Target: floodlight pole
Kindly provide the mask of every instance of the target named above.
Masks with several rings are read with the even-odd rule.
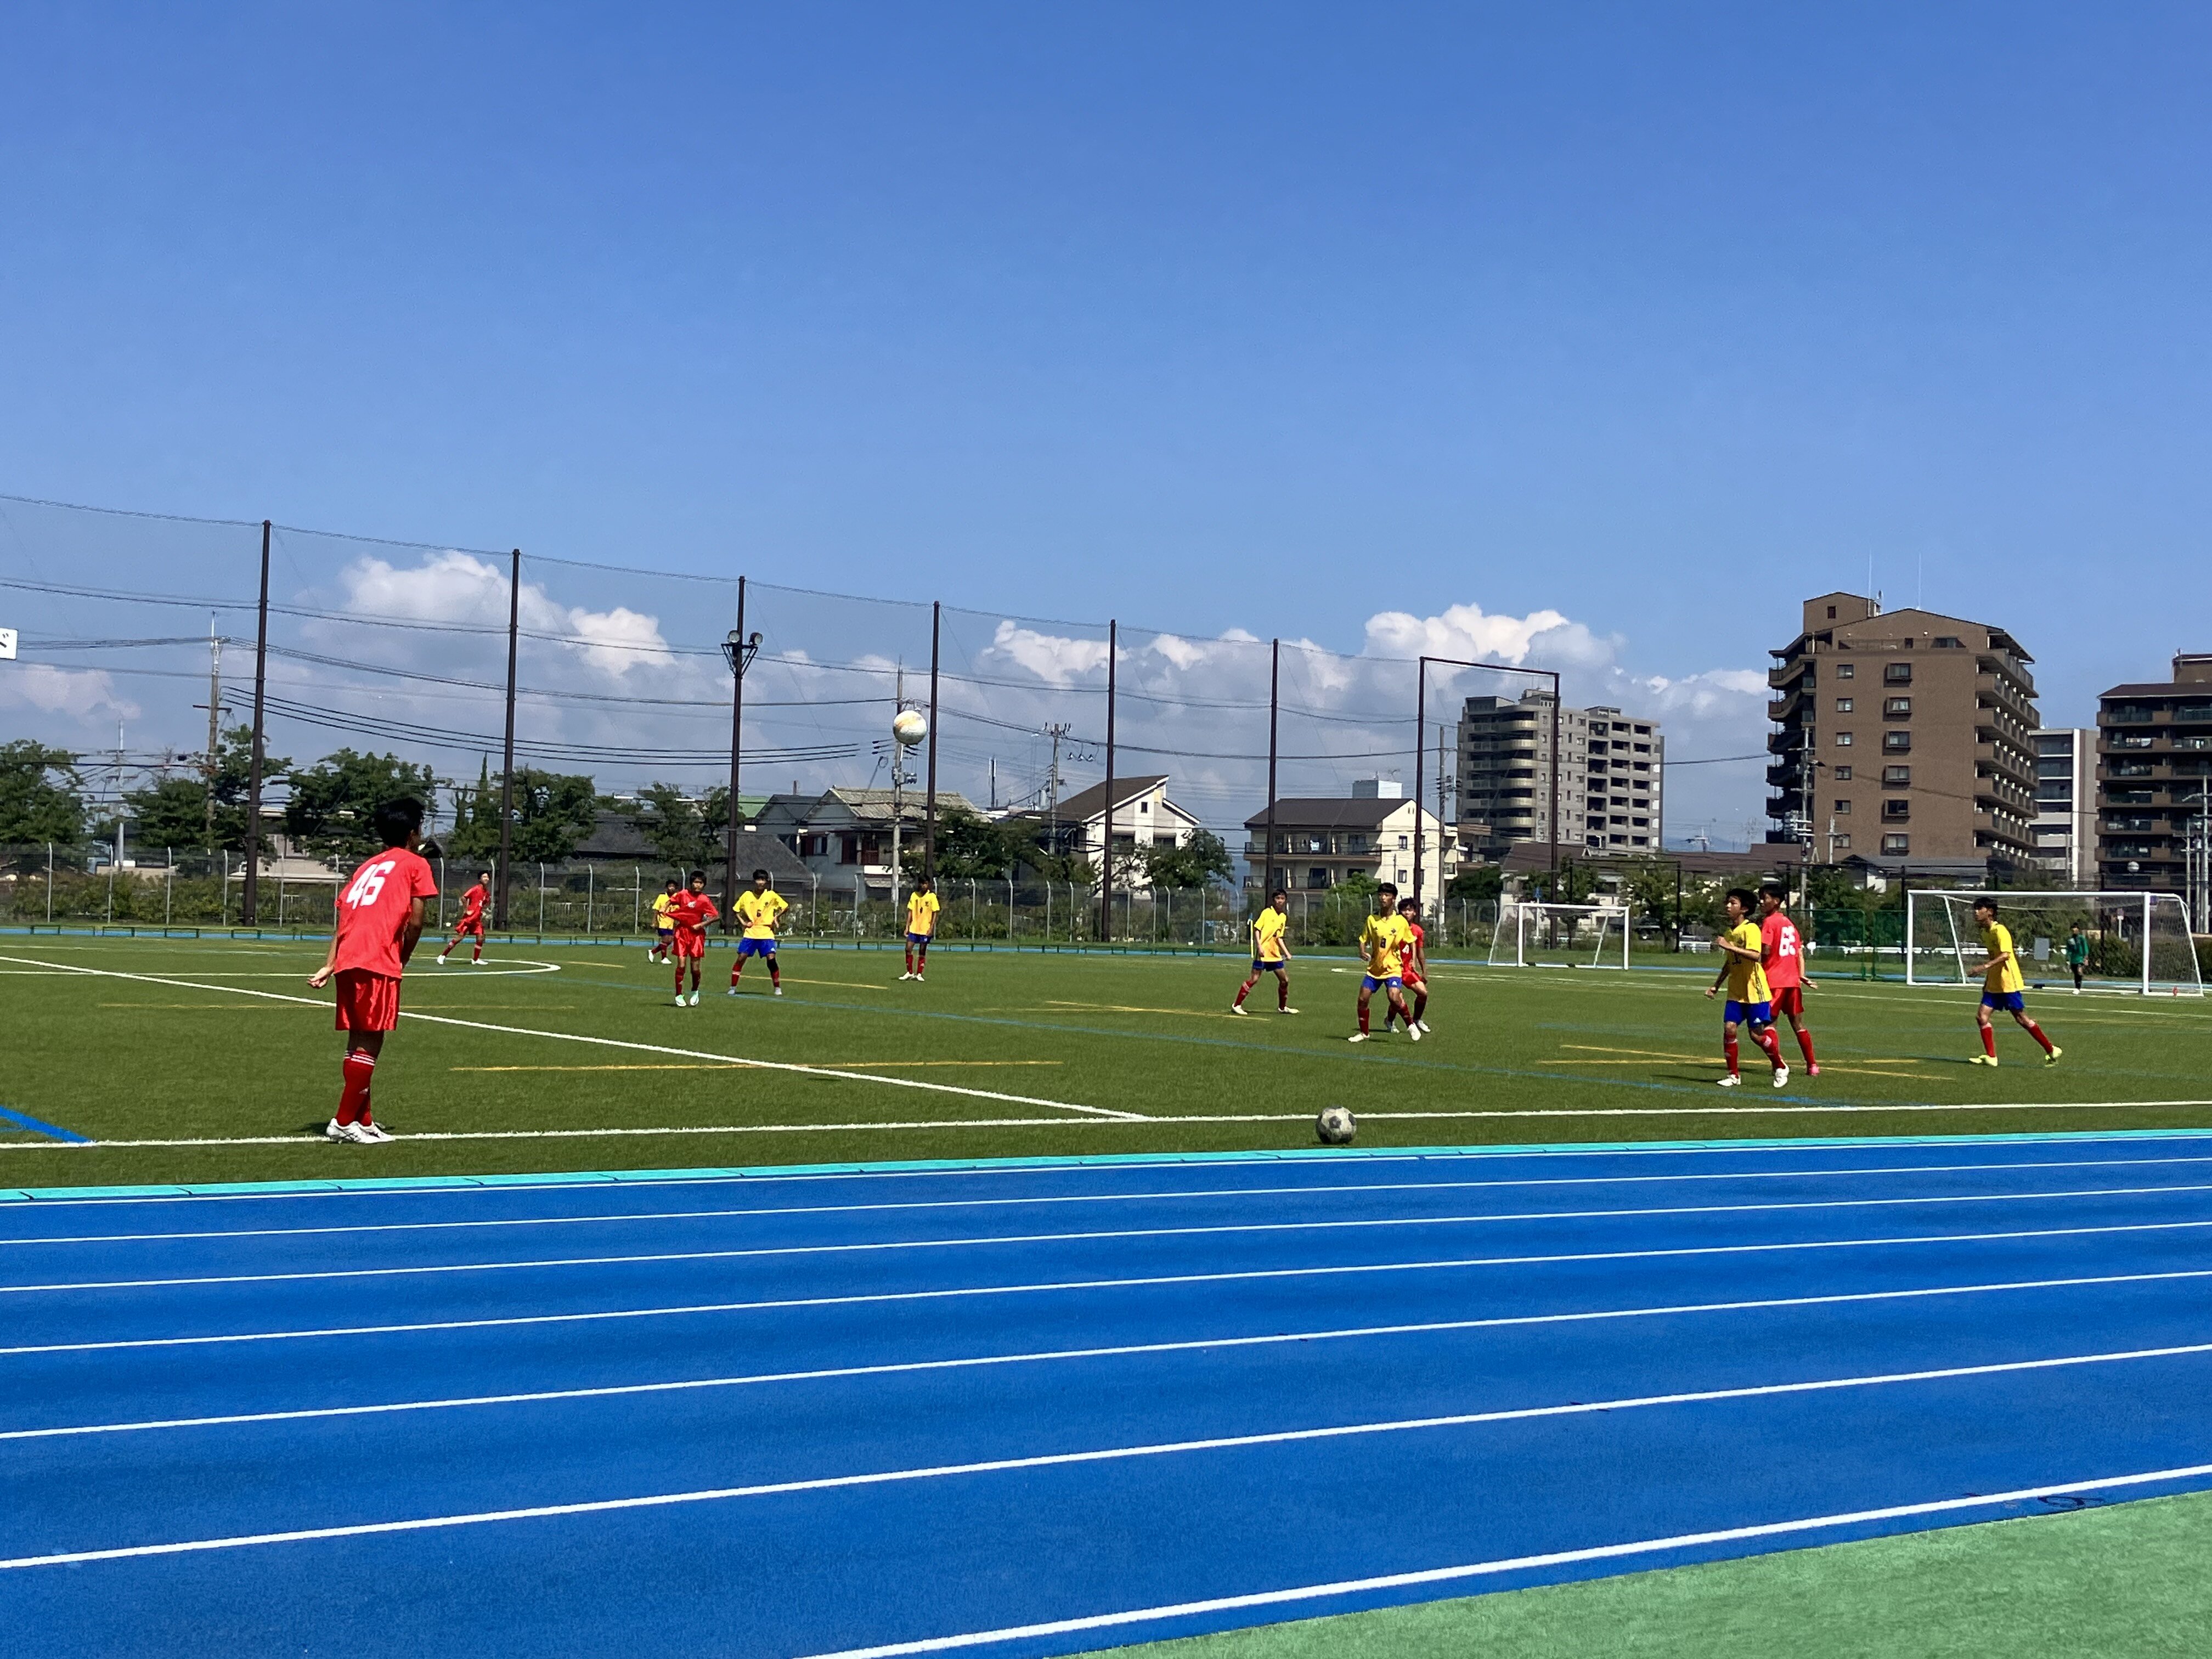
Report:
[[[726,635],[721,648],[733,677],[732,714],[727,810],[724,901],[721,924],[726,933],[734,927],[734,904],[738,893],[738,840],[742,822],[739,796],[743,715],[743,678],[761,647],[762,636],[757,630],[748,635],[745,627],[747,577],[738,578],[737,627]]]
[[[514,737],[519,647],[520,548],[511,551],[507,666],[506,684],[501,800],[494,927],[502,932],[508,927],[514,796]]]
[[[258,884],[265,738],[264,709],[271,522],[264,519],[262,526],[254,694],[245,856],[240,918],[242,927],[258,924]]]
[[[1271,669],[1269,715],[1269,747],[1264,862],[1264,890],[1260,897],[1262,906],[1271,902],[1275,884],[1276,822],[1279,672],[1279,637],[1271,641]]]
[[[1415,754],[1413,900],[1418,907],[1421,900],[1423,886],[1423,834],[1419,797],[1424,781],[1422,732],[1425,721],[1425,673],[1431,662],[1443,667],[1486,669],[1550,679],[1553,691],[1550,749],[1551,763],[1549,862],[1554,878],[1549,898],[1555,900],[1559,863],[1559,738],[1560,726],[1561,675],[1554,671],[1531,670],[1516,665],[1421,655],[1418,659]],[[1440,811],[1439,832],[1443,830]]]
[[[938,710],[941,602],[933,602],[932,650],[930,667],[925,817],[924,877],[933,882],[937,834],[937,786]]]
[[[1109,620],[1103,821],[1103,847],[1100,870],[1100,933],[1102,943],[1111,943],[1111,926],[1113,827],[1115,746],[1116,678],[1118,652],[1118,620]]]

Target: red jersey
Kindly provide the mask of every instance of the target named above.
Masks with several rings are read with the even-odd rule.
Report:
[[[1777,990],[1798,987],[1802,982],[1801,936],[1793,921],[1779,909],[1762,921],[1762,963],[1769,987]]]
[[[428,862],[404,848],[389,848],[362,864],[341,891],[337,904],[336,971],[360,970],[396,977],[403,973],[399,944],[413,900],[434,897],[439,888]]]
[[[702,934],[707,927],[719,918],[720,912],[709,896],[691,893],[687,890],[677,896],[666,914],[678,935],[696,938]]]
[[[1402,954],[1402,966],[1406,974],[1417,975],[1425,964],[1425,931],[1419,923],[1408,921],[1407,925],[1413,943]]]
[[[463,909],[461,922],[465,924],[476,919],[483,911],[488,898],[487,890],[482,884],[471,886],[464,896],[462,901]]]

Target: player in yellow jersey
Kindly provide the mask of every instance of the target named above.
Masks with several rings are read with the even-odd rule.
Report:
[[[2023,979],[2009,930],[1997,921],[1997,903],[1993,898],[1984,896],[1975,900],[1972,908],[1986,959],[1971,970],[1984,975],[1984,991],[1976,1016],[1984,1052],[1972,1058],[1971,1064],[1997,1066],[1991,1009],[2002,1009],[2045,1050],[2045,1065],[2056,1064],[2063,1053],[2025,1011]]]
[[[670,961],[675,934],[675,921],[672,914],[683,884],[672,876],[665,882],[664,892],[654,898],[651,906],[655,937],[654,942],[648,949],[648,961],[665,964]]]
[[[1251,946],[1251,972],[1237,994],[1231,1012],[1240,1016],[1247,1014],[1244,1001],[1264,972],[1273,972],[1278,981],[1279,1012],[1294,1015],[1299,1011],[1289,1006],[1287,967],[1291,954],[1287,939],[1287,890],[1278,888],[1271,894],[1269,903],[1258,913],[1250,926]]]
[[[790,905],[770,888],[769,872],[757,868],[752,873],[752,887],[737,899],[732,912],[744,930],[737,948],[728,994],[738,994],[738,984],[748,957],[764,958],[771,978],[774,995],[781,997],[780,968],[776,959],[776,924]]]
[[[1353,1042],[1364,1042],[1370,1036],[1370,1000],[1376,989],[1386,989],[1388,1006],[1406,1021],[1408,1037],[1418,1042],[1422,1036],[1404,999],[1402,986],[1403,954],[1412,943],[1412,935],[1403,918],[1395,914],[1396,888],[1387,882],[1377,888],[1376,911],[1365,921],[1359,943],[1366,966],[1358,999],[1358,1030],[1347,1039]]]
[[[1785,1087],[1790,1077],[1773,1026],[1771,990],[1763,969],[1764,936],[1760,926],[1750,919],[1756,902],[1749,890],[1730,889],[1724,902],[1727,927],[1714,939],[1715,949],[1724,955],[1723,965],[1705,995],[1712,998],[1726,981],[1729,994],[1724,1008],[1723,1048],[1729,1072],[1717,1083],[1723,1087],[1740,1087],[1738,1030],[1742,1025],[1771,1062],[1773,1087]]]
[[[906,950],[906,970],[901,980],[923,981],[927,948],[933,938],[940,906],[933,890],[933,880],[926,875],[917,878],[907,904]]]

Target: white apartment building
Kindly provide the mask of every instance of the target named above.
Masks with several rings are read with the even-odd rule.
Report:
[[[1565,849],[1616,856],[1658,852],[1662,845],[1664,738],[1659,722],[1625,715],[1617,707],[1559,709],[1558,841]],[[1462,842],[1480,857],[1498,860],[1514,844],[1551,841],[1553,696],[1549,690],[1530,690],[1515,701],[1490,696],[1467,698],[1457,732],[1458,815]]]

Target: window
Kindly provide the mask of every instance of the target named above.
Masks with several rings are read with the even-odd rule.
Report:
[[[855,834],[846,834],[842,836],[839,862],[843,865],[853,865],[860,862],[860,837]]]
[[[1632,827],[1649,829],[1649,817],[1638,817],[1632,819]]]
[[[1912,684],[1912,665],[1909,663],[1893,663],[1884,665],[1884,681],[1886,684],[1898,685]]]
[[[1632,770],[1636,772],[1648,772],[1650,769],[1650,763],[1638,761],[1632,763]]]
[[[1410,846],[1410,839],[1408,836],[1401,835],[1398,838],[1398,846],[1401,850],[1407,850]]]
[[[1839,798],[1833,800],[1832,811],[1838,815],[1849,815],[1852,810],[1852,799],[1846,798]]]
[[[1835,665],[1835,675],[1838,679],[1855,679],[1855,663],[1844,662]]]
[[[1911,781],[1911,767],[1899,765],[1883,767],[1881,781],[1887,787],[1909,787]]]
[[[1637,735],[1646,736],[1650,735],[1650,726],[1639,725],[1634,727],[1634,731]],[[2209,715],[2205,718],[2212,718],[2212,715]]]
[[[1946,648],[1952,649],[1963,648],[1965,643],[1959,636],[1936,636],[1933,645],[1937,648]]]
[[[1907,822],[1911,815],[1911,803],[1909,799],[1887,799],[1882,804],[1882,818],[1885,823]]]
[[[1894,753],[1910,752],[1911,746],[1911,737],[1909,732],[1898,731],[1883,733],[1883,748],[1885,752]]]
[[[1901,716],[1909,717],[1911,713],[1911,699],[1908,696],[1894,696],[1885,699],[1883,710],[1885,716],[1893,717]]]
[[[1848,833],[1833,835],[1830,839],[1832,846],[1838,851],[1850,850],[1851,843],[1851,837]]]
[[[1850,747],[1853,742],[1853,734],[1849,732],[1841,732],[1835,734],[1834,744],[1836,747]]]
[[[1141,814],[1149,814],[1149,802],[1140,801],[1138,805],[1138,811]]]
[[[1833,605],[1828,605],[1826,609],[1826,620],[1835,620],[1838,615],[1838,608]]]
[[[1634,745],[1634,752],[1641,754],[1650,754],[1651,746],[1646,743],[1638,743]]]
[[[1852,697],[1844,696],[1835,699],[1835,712],[1841,714],[1847,714],[1854,712],[1855,702]]]
[[[1853,769],[1847,764],[1832,768],[1832,775],[1835,781],[1840,782],[1853,781]]]
[[[1910,854],[1909,836],[1902,834],[1884,835],[1881,849],[1886,855],[1905,855]]]

